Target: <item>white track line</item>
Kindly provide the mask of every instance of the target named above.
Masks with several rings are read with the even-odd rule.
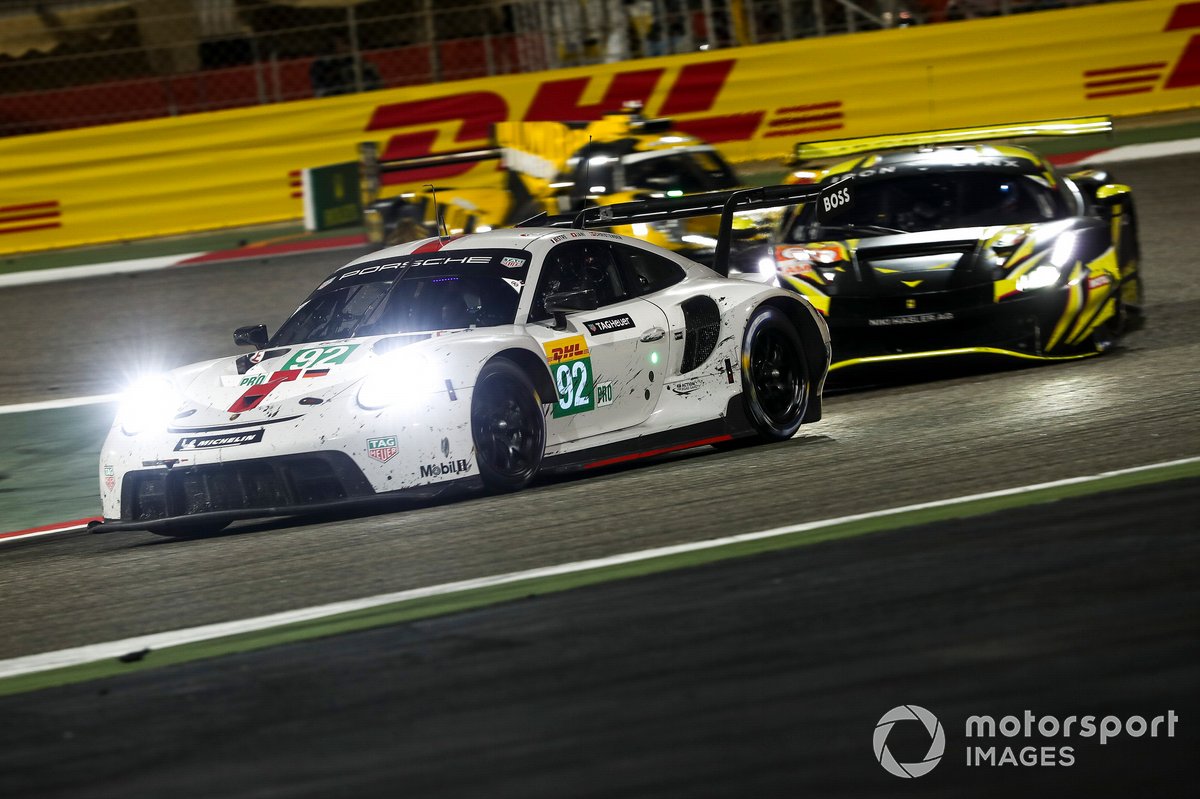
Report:
[[[114,393],[110,394],[94,395],[15,404],[0,406],[0,415],[7,414],[75,407],[96,404],[115,402],[120,398],[120,394]]]
[[[204,252],[196,252],[85,265],[45,269],[36,269],[0,275],[0,288],[118,274],[157,270],[172,266],[184,260],[205,254]]]
[[[89,522],[64,523],[56,526],[48,526],[44,528],[34,528],[28,531],[18,531],[7,533],[0,533],[0,546],[8,542],[23,541],[31,538],[83,530],[88,528]]]
[[[245,619],[141,636],[0,661],[0,679],[104,660],[143,650],[155,650],[273,628],[396,603],[543,578],[590,571],[613,566],[776,537],[896,514],[956,505],[974,501],[1015,495],[1185,464],[1200,462],[1200,456],[1019,487],[792,525],[720,538],[661,547],[589,560],[430,586]]]
[[[1111,163],[1197,153],[1200,152],[1200,138],[1164,142],[1153,142],[1120,146],[1080,160],[1087,163]]]

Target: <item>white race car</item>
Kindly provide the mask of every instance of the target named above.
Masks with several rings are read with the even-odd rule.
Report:
[[[731,278],[643,241],[581,226],[628,218],[652,220],[698,214],[681,199],[589,209],[570,227],[524,227],[412,242],[369,254],[339,269],[317,287],[272,337],[262,325],[236,330],[235,342],[255,347],[253,354],[201,362],[139,381],[128,390],[100,455],[100,490],[104,519],[97,531],[130,528],[177,536],[216,531],[237,519],[300,514],[391,497],[401,491],[476,484],[495,491],[516,491],[547,470],[589,469],[671,451],[751,437],[782,441],[822,415],[821,395],[830,357],[828,329],[818,313],[800,296],[754,280]],[[725,209],[726,232],[732,210],[782,204],[758,190],[712,194],[707,213]],[[816,197],[818,189],[791,186],[780,195],[793,200]]]

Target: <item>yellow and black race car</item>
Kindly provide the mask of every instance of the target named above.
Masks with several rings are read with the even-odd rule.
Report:
[[[827,165],[793,174],[792,181],[832,184],[852,178],[854,203],[821,220],[813,203],[792,208],[783,218],[760,268],[776,270],[781,285],[805,296],[826,318],[832,334],[834,368],[949,355],[993,353],[1027,359],[1054,360],[1091,356],[1112,348],[1121,334],[1142,322],[1136,217],[1130,187],[1112,182],[1104,171],[1086,170],[1060,176],[1046,159],[1025,147],[981,142],[1030,136],[1065,135],[1110,131],[1111,120],[1101,117],[887,136],[796,145],[794,163]]]
[[[437,233],[440,227],[450,234],[469,233],[516,224],[539,214],[555,215],[580,212],[586,207],[736,189],[743,186],[734,169],[715,148],[673,126],[671,119],[644,119],[637,103],[596,120],[579,122],[537,121],[505,122],[492,126],[493,148],[381,161],[373,145],[360,148],[360,159],[368,190],[364,219],[372,242],[395,244]],[[718,233],[713,219],[700,217],[614,227],[614,233],[635,237],[709,264],[713,260]],[[404,183],[405,175],[438,166],[479,163],[499,159],[502,168],[479,171],[441,188]],[[766,231],[759,214],[742,214],[733,223],[743,238]],[[388,196],[382,197],[384,173],[391,175]]]

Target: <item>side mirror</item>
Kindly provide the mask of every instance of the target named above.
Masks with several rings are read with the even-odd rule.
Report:
[[[1129,186],[1122,184],[1104,184],[1097,189],[1095,195],[1095,202],[1101,216],[1111,220],[1116,214],[1121,213],[1121,209],[1128,201],[1132,194],[1132,190]]]
[[[1097,189],[1095,194],[1097,202],[1102,205],[1110,205],[1124,201],[1133,191],[1129,186],[1122,184],[1106,184],[1101,186]]]
[[[258,349],[262,349],[266,347],[269,340],[267,329],[265,325],[260,324],[258,325],[240,327],[234,331],[234,340],[236,345],[241,346],[252,346]]]
[[[598,301],[594,289],[582,289],[578,290],[552,293],[546,296],[544,303],[545,310],[554,316],[555,324],[555,329],[564,329],[566,325],[565,317],[567,313],[575,311],[595,310],[598,306]]]

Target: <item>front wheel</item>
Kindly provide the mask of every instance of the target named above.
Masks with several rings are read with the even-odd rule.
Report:
[[[792,437],[798,430],[807,410],[810,396],[810,382],[807,363],[800,337],[793,324],[781,310],[767,306],[758,309],[748,322],[742,346],[741,365],[744,403],[748,418],[759,438],[768,441],[781,441]]]
[[[527,486],[536,476],[545,450],[545,420],[537,390],[528,376],[512,362],[501,358],[489,362],[481,371],[472,397],[471,418],[472,437],[481,478],[487,488],[507,493]]]

